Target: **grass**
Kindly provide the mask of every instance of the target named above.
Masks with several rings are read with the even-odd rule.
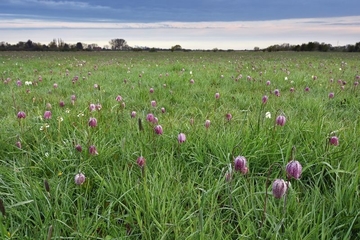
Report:
[[[0,234],[2,239],[135,239],[354,239],[360,238],[359,157],[359,87],[354,85],[359,75],[358,55],[349,53],[269,53],[251,52],[209,53],[201,52],[151,53],[113,52],[67,53],[1,52],[0,57],[2,83],[0,87],[0,142],[0,198],[3,202],[4,212],[0,216]],[[277,199],[272,196],[271,186],[265,187],[270,166],[274,166],[268,178],[270,183],[277,178],[288,180],[291,184],[284,198]],[[296,149],[295,159],[301,163],[303,170],[300,180],[286,179],[285,166],[291,159],[293,145]],[[249,171],[246,175],[233,171],[231,181],[225,181],[225,175],[237,155],[246,156]],[[163,135],[156,135],[153,129],[156,124],[145,121],[148,113],[153,113],[164,130]],[[287,121],[283,127],[275,125],[275,118],[283,112]],[[75,185],[74,178],[81,171],[87,178],[82,185]],[[146,164],[143,170],[135,163],[139,156],[145,156]],[[328,145],[331,134],[339,138],[339,146]],[[186,133],[186,141],[180,145],[176,139],[180,132]],[[102,109],[90,112],[89,103],[100,104]],[[97,118],[97,127],[88,127],[89,117]],[[52,112],[52,119],[42,118],[46,109]],[[93,156],[88,150],[93,144],[99,153]],[[17,111],[24,111],[27,118],[17,119]],[[269,96],[267,104],[261,104],[263,95]],[[268,196],[264,220],[264,206],[266,191]],[[76,143],[82,145],[82,153],[75,149]],[[280,89],[280,98],[273,94],[274,89]],[[207,130],[204,125],[207,119],[212,122]],[[233,114],[230,122],[225,117],[227,113]],[[121,103],[114,99],[119,95],[123,96]],[[271,112],[271,119],[265,118],[265,112]],[[136,118],[130,118],[131,111],[136,111]],[[49,192],[44,185],[44,180],[49,183]],[[334,92],[334,98],[328,98],[329,92]],[[64,101],[65,107],[59,107],[59,101]],[[215,93],[220,93],[220,98],[215,100]],[[153,99],[157,104],[156,108],[151,106]],[[21,148],[16,147],[16,142],[21,142]],[[72,104],[71,95],[77,96]],[[17,87],[17,79],[23,84]],[[338,83],[339,78],[347,83]],[[33,85],[24,85],[30,80]],[[143,128],[139,130],[139,120]]]

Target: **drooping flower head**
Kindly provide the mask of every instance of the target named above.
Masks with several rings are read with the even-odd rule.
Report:
[[[280,126],[284,126],[286,122],[286,117],[283,115],[279,115],[276,119],[276,124]]]
[[[210,126],[210,122],[211,124],[210,120],[206,120],[205,123],[205,127],[208,129]]]
[[[268,96],[266,95],[265,94],[262,98],[262,103],[265,104],[266,104],[268,100]]]
[[[181,143],[185,142],[186,140],[186,135],[184,133],[180,133],[178,136],[178,142]]]
[[[92,155],[98,155],[98,153],[96,147],[93,145],[92,144],[89,148],[89,153]]]
[[[45,111],[44,114],[43,118],[44,116],[44,119],[51,119],[52,115],[51,111]]]
[[[286,182],[282,179],[275,179],[272,185],[272,192],[275,198],[280,198],[284,196],[287,190],[287,186]]]
[[[88,125],[91,127],[96,127],[97,125],[97,119],[92,117],[89,119]]]
[[[131,114],[131,118],[135,118],[136,116],[136,111],[132,111]]]
[[[143,168],[145,166],[146,160],[143,156],[141,156],[137,158],[137,163],[140,168]]]
[[[86,178],[84,174],[83,173],[79,173],[75,175],[74,180],[76,185],[81,185],[85,182]]]
[[[219,99],[220,97],[220,93],[216,92],[218,93],[215,93],[215,99]]]
[[[157,125],[154,129],[155,133],[158,135],[162,135],[163,134],[163,130],[161,125]]]
[[[334,136],[331,136],[329,139],[329,141],[330,145],[337,146],[339,145],[339,141],[338,137]]]
[[[295,160],[291,160],[286,166],[287,177],[290,179],[293,178],[297,180],[300,178],[302,172],[302,168],[301,164],[297,161]]]
[[[234,167],[235,171],[240,171],[245,174],[247,173],[248,169],[246,165],[247,165],[247,161],[245,157],[243,156],[237,156],[234,160]]]
[[[17,115],[17,116],[19,119],[24,118],[26,118],[26,116],[25,112],[21,111],[19,111]]]

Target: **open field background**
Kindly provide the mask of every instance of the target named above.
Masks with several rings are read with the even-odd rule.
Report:
[[[50,235],[57,239],[360,239],[360,188],[359,141],[360,85],[360,55],[347,53],[179,52],[134,53],[126,52],[39,53],[34,52],[1,52],[0,57],[1,82],[0,87],[0,196],[2,203],[0,222],[0,239],[49,239]],[[300,180],[286,179],[285,166],[293,158],[300,162],[303,168]],[[279,199],[272,197],[271,182],[278,178],[290,181],[286,195]],[[247,160],[247,175],[235,170],[233,164],[235,156],[244,156]],[[82,185],[75,184],[74,177],[79,171],[87,177]],[[284,126],[276,125],[274,120],[281,114],[287,118]],[[150,112],[157,118],[158,124],[148,122],[146,118]],[[331,136],[337,136],[339,143],[338,147],[328,143]],[[136,162],[141,155],[147,160],[142,169]],[[159,135],[153,130],[156,125],[162,125],[163,134]],[[186,141],[179,144],[178,133],[186,134]],[[89,118],[96,118],[96,127],[89,126]],[[51,119],[44,119],[44,111],[51,111]],[[17,118],[20,110],[26,114],[26,118]],[[98,108],[90,112],[89,105],[94,103]],[[92,145],[96,148],[97,154],[88,150]],[[205,120],[210,120],[210,128],[205,127]],[[261,102],[264,95],[268,96],[267,103]],[[277,88],[281,96],[273,94]],[[131,117],[132,111],[136,111],[136,117]],[[156,107],[152,106],[151,101],[156,101]],[[264,117],[270,111],[271,118]],[[230,112],[231,120],[225,118]]]

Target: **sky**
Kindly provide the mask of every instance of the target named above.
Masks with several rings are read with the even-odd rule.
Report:
[[[7,42],[12,44],[29,39],[37,43],[48,44],[54,39],[61,39],[65,42],[73,44],[80,42],[88,44],[97,44],[101,47],[108,45],[110,40],[116,38],[121,38],[126,40],[129,46],[168,48],[178,44],[184,49],[230,49],[239,50],[259,48],[265,48],[271,45],[287,43],[294,45],[313,41],[329,43],[336,47],[360,42],[360,0],[354,0],[182,0],[127,1],[105,0],[0,0],[0,42]]]

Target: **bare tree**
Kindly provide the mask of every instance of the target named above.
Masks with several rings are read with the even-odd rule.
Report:
[[[110,45],[112,50],[122,50],[127,47],[127,42],[123,39],[111,39],[109,42]]]

